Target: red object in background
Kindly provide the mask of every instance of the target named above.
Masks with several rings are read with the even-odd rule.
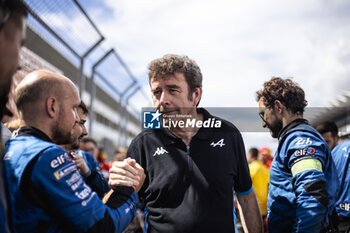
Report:
[[[272,162],[273,158],[271,150],[267,147],[263,147],[258,150],[259,157],[258,155],[258,157],[261,162],[269,169],[270,169]]]
[[[109,164],[105,162],[105,160],[107,157],[106,153],[100,152],[98,156],[98,161],[100,164],[100,169],[102,173],[107,180],[109,179],[109,172],[110,168],[111,168]]]

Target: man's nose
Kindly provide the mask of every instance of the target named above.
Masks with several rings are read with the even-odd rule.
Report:
[[[169,104],[170,98],[169,100],[169,95],[168,93],[164,91],[165,92],[162,92],[160,99],[160,105],[165,105]]]
[[[88,134],[87,130],[85,126],[83,126],[82,129],[82,135],[84,136],[88,135]]]

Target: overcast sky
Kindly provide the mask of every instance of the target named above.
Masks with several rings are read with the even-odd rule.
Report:
[[[147,67],[150,61],[168,53],[187,55],[198,63],[203,73],[203,94],[201,106],[208,107],[256,107],[255,92],[262,87],[263,82],[274,76],[291,77],[303,87],[310,107],[327,106],[350,88],[350,0],[302,0],[288,1],[274,0],[246,1],[226,0],[154,0],[150,1],[138,0],[86,0],[80,1],[106,38],[108,45],[115,47],[140,82],[144,84],[144,92],[150,93],[148,86]],[[248,139],[247,146],[261,146],[259,141]],[[131,102],[137,105],[141,101],[135,98]]]

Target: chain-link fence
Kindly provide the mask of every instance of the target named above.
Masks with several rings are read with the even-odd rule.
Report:
[[[90,135],[92,135],[97,112],[94,110],[94,103],[96,92],[96,85],[105,92],[117,102],[119,109],[117,110],[119,115],[115,117],[114,123],[119,132],[120,138],[118,144],[126,146],[128,136],[136,134],[128,132],[127,128],[129,116],[134,113],[139,114],[135,109],[129,106],[134,102],[131,101],[134,96],[145,95],[139,83],[125,62],[115,49],[106,47],[104,42],[105,38],[84,9],[82,7],[77,0],[44,0],[40,1],[32,0],[23,0],[29,12],[27,23],[29,28],[36,34],[42,38],[77,68],[77,73],[71,79],[78,84],[81,97],[85,92],[90,99],[90,108],[89,125]],[[139,119],[137,115],[133,115],[135,119]],[[50,62],[54,66],[55,60]],[[90,78],[87,83],[86,77]]]

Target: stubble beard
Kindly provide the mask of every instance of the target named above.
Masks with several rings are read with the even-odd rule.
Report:
[[[70,145],[70,150],[75,150],[79,149],[80,145],[80,136],[78,139],[74,140],[75,141],[71,144]]]
[[[59,145],[71,144],[74,140],[74,139],[72,136],[71,132],[63,132],[65,131],[61,129],[60,126],[59,122],[56,122],[58,123],[54,125],[52,129],[52,138],[53,142]]]
[[[268,124],[268,128],[270,129],[271,136],[274,138],[278,138],[279,134],[283,127],[282,121],[281,120],[277,120],[272,124]]]
[[[53,142],[59,145],[72,144],[75,140],[72,130],[74,128],[72,127],[71,131],[65,132],[60,123],[58,119],[52,128],[52,138]],[[59,115],[59,119],[64,119],[62,115],[63,115],[62,112],[64,111],[60,111]]]

